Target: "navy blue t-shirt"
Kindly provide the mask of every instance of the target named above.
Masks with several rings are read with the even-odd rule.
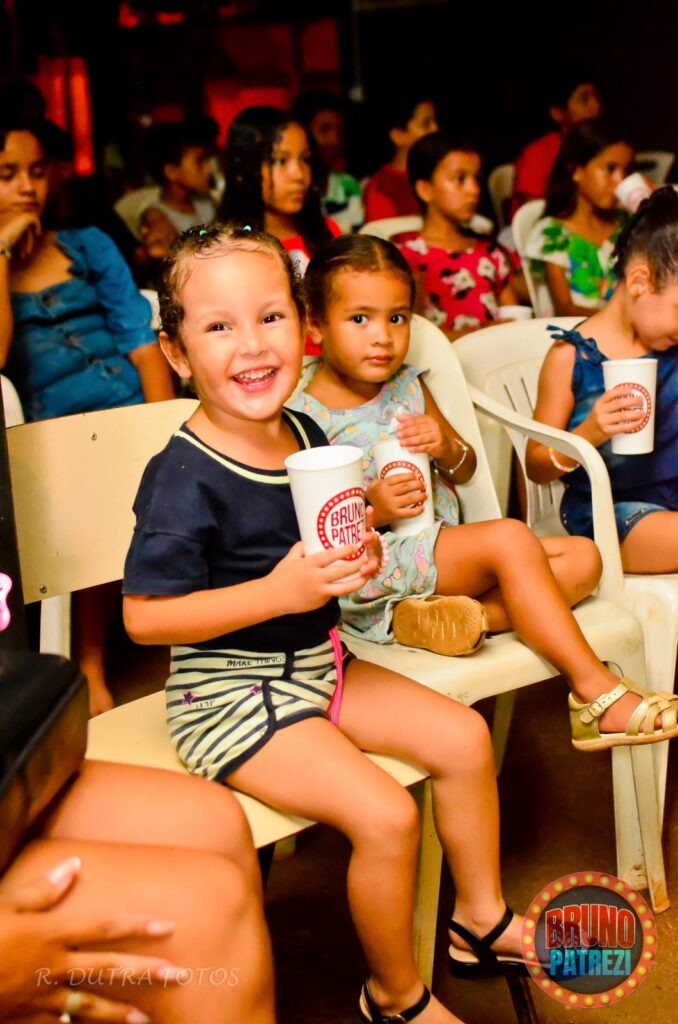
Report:
[[[184,425],[146,467],[135,502],[136,524],[125,567],[122,593],[151,596],[185,595],[197,591],[222,588],[266,576],[300,538],[286,470],[258,470],[228,458],[202,442]],[[314,611],[282,616],[191,645],[200,648],[223,647],[262,652],[291,651],[313,647],[327,640],[329,630],[338,624],[339,608],[336,598]],[[284,410],[283,414],[298,441],[300,449],[327,445],[323,431],[306,414]]]

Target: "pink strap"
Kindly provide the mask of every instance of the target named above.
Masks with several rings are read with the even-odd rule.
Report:
[[[335,627],[329,631],[329,637],[333,648],[337,677],[337,681],[335,691],[328,710],[331,723],[336,726],[338,722],[341,706],[343,686],[343,652],[337,628]]]

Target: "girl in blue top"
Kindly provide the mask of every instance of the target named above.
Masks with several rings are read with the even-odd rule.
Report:
[[[485,607],[491,631],[515,629],[527,644],[558,668],[570,682],[569,704],[573,743],[580,750],[596,750],[623,744],[647,743],[677,736],[678,696],[651,693],[626,677],[620,680],[598,659],[588,645],[568,607],[593,589],[590,545],[572,550],[565,537],[538,539],[524,523],[506,519],[456,525],[449,511],[440,522],[401,542],[395,538],[386,572],[366,582],[358,594],[342,598],[342,613],[353,628],[371,629],[374,613],[394,616],[396,638],[412,644],[412,633],[433,649],[440,635],[457,627],[458,602],[477,597]],[[334,239],[311,260],[305,279],[312,333],[323,343],[323,361],[314,369],[298,408],[315,415],[334,443],[350,443],[364,446],[365,484],[377,527],[420,514],[426,495],[413,473],[376,477],[368,434],[369,423],[380,423],[388,438],[390,420],[398,418],[397,440],[410,451],[427,453],[448,484],[465,484],[475,472],[475,452],[443,417],[426,385],[413,380],[406,365],[415,283],[409,266],[395,245],[366,235]],[[406,411],[399,415],[393,403],[393,395]],[[423,600],[424,595],[438,595],[437,601]],[[577,578],[583,561],[587,575]],[[404,578],[405,589],[393,582]],[[396,607],[390,610],[394,590]]]
[[[201,405],[146,468],[135,507],[137,522],[125,570],[124,618],[131,637],[139,642],[172,644],[171,674],[166,687],[169,726],[183,762],[192,770],[298,815],[331,824],[345,834],[353,847],[347,876],[350,908],[371,974],[359,998],[363,1021],[379,1024],[396,1019],[421,1024],[459,1024],[458,1019],[428,992],[417,972],[412,945],[413,903],[419,825],[411,796],[361,751],[385,751],[419,762],[433,778],[438,832],[457,888],[449,966],[458,974],[524,972],[520,950],[521,922],[504,905],[499,874],[498,805],[494,761],[486,723],[476,712],[397,674],[355,658],[346,661],[340,715],[327,718],[340,667],[340,650],[328,639],[340,616],[336,597],[356,589],[355,564],[366,579],[378,569],[375,556],[352,562],[348,579],[346,558],[358,553],[358,545],[305,555],[296,523],[284,459],[297,450],[327,441],[309,417],[283,408],[298,383],[305,333],[304,309],[289,258],[271,235],[217,226],[187,233],[171,254],[160,295],[163,350],[181,377],[193,381]]]
[[[549,352],[541,372],[535,418],[556,427],[573,431],[598,447],[609,471],[624,570],[633,573],[672,573],[678,571],[678,315],[678,193],[670,186],[659,190],[643,203],[620,237],[616,250],[619,285],[608,305],[572,331],[562,332]],[[645,412],[621,386],[605,392],[601,365],[608,359],[646,358],[658,360],[654,450],[649,454],[629,456],[612,453],[610,439],[615,435],[632,431]],[[593,529],[590,490],[587,474],[569,457],[531,440],[527,453],[527,468],[531,479],[544,483],[561,477],[567,489],[560,510],[564,525],[571,533],[592,536]]]
[[[10,117],[0,115],[0,367],[17,387],[27,419],[36,420],[174,397],[172,381],[150,325],[150,306],[137,290],[127,266],[112,241],[95,228],[54,232],[42,230],[42,218],[48,198],[47,168],[41,142],[30,126]],[[77,600],[79,662],[90,684],[90,704],[93,715],[114,704],[105,682],[103,657],[106,629],[112,617],[114,594],[96,587],[79,593]]]

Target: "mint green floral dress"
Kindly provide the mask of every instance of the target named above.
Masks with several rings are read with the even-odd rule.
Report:
[[[354,635],[380,643],[389,643],[394,640],[391,629],[394,603],[409,597],[434,594],[437,581],[434,551],[440,527],[457,525],[459,521],[459,505],[453,490],[445,484],[437,473],[432,473],[436,523],[415,535],[402,538],[389,530],[381,530],[389,546],[389,563],[359,591],[340,599],[342,618],[345,629]],[[309,414],[325,433],[331,444],[349,444],[361,447],[364,453],[363,468],[366,487],[375,479],[376,471],[372,450],[374,445],[393,438],[390,428],[391,421],[398,412],[422,414],[426,411],[424,395],[418,378],[423,371],[405,364],[384,386],[376,398],[360,406],[344,410],[330,409],[304,391],[298,392],[286,405]],[[306,363],[302,372],[303,387],[307,387],[322,364],[322,358]]]
[[[573,302],[579,306],[595,309],[602,308],[611,296],[616,284],[613,268],[612,253],[622,225],[618,224],[611,236],[599,246],[574,233],[561,221],[550,216],[537,222],[526,243],[526,255],[535,262],[534,270],[538,277],[545,278],[544,263],[551,263],[565,270]]]

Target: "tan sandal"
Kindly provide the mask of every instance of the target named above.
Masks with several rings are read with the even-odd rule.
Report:
[[[628,677],[622,677],[613,690],[602,694],[589,704],[582,704],[570,693],[568,701],[573,746],[579,750],[602,750],[622,745],[638,745],[658,742],[678,736],[678,695],[662,691],[655,692],[645,689]],[[631,714],[624,733],[600,733],[599,719],[607,709],[627,693],[631,693],[642,698]],[[657,717],[662,721],[659,727],[655,725]]]
[[[393,627],[395,639],[405,646],[426,649],[445,656],[455,656],[472,654],[483,644],[488,628],[487,612],[481,602],[466,596],[431,595],[423,598],[409,598],[397,603],[394,610]]]

